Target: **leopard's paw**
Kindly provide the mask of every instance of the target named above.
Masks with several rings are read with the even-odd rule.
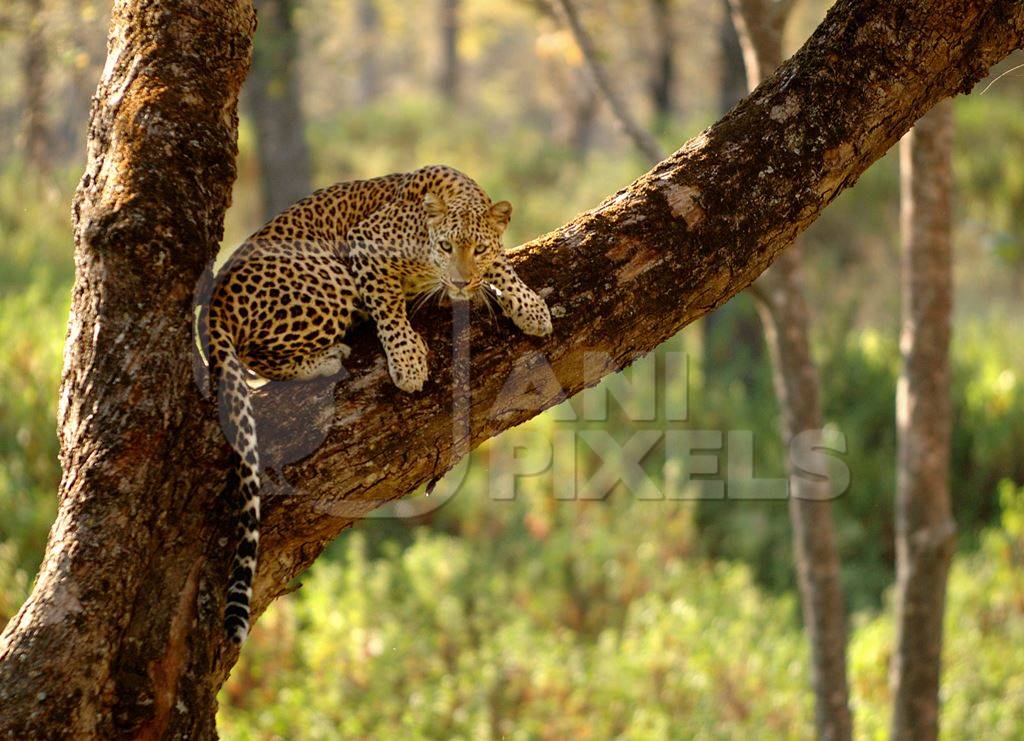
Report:
[[[411,393],[421,390],[429,375],[426,346],[420,335],[415,334],[396,344],[388,353],[388,363],[390,375],[394,383],[400,390]]]
[[[551,314],[544,300],[537,296],[536,300],[527,302],[519,307],[512,317],[513,321],[520,330],[527,334],[537,336],[548,336],[552,331],[552,325]]]

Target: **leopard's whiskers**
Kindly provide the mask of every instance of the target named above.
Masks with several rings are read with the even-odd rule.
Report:
[[[484,286],[480,292],[483,298],[483,303],[491,317],[492,322],[496,327],[498,322],[495,307],[496,298],[491,293],[488,287]]]
[[[410,311],[410,315],[414,315],[428,302],[430,298],[437,295],[442,292],[445,287],[442,281],[439,279],[430,284],[426,284],[425,290],[418,294],[413,301],[412,307]]]

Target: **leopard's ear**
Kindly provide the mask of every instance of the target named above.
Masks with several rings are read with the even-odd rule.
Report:
[[[437,224],[446,212],[447,208],[446,204],[433,193],[427,192],[423,197],[422,204],[428,220],[432,225]]]
[[[489,216],[491,220],[499,229],[504,230],[509,223],[512,213],[513,208],[510,202],[504,200],[493,204],[489,211]]]

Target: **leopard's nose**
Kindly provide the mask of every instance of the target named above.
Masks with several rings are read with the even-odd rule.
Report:
[[[462,280],[453,280],[452,282],[453,286],[459,289],[465,289],[469,285],[468,281]]]

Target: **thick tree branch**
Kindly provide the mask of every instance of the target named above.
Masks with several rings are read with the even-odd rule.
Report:
[[[61,410],[64,476],[59,514],[33,594],[0,638],[0,736],[33,737],[40,727],[75,736],[208,737],[212,732],[215,692],[237,656],[223,647],[219,616],[226,579],[231,518],[218,496],[228,459],[212,401],[203,406],[191,379],[189,290],[216,243],[231,181],[235,103],[252,38],[249,3],[122,0],[115,6],[112,56],[94,110],[89,167],[79,200],[76,286]],[[525,420],[641,356],[748,285],[832,201],[939,99],[970,88],[996,62],[1022,43],[1024,8],[1019,2],[839,0],[806,46],[731,113],[635,182],[565,226],[515,251],[516,266],[528,284],[545,291],[556,316],[554,336],[542,341],[478,324],[474,329],[469,443],[475,444]],[[346,526],[368,510],[437,477],[455,462],[447,321],[420,314],[433,351],[433,381],[420,395],[403,395],[390,384],[370,328],[356,334],[352,379],[334,388],[313,384],[266,391],[261,398],[268,460],[287,461],[325,437],[314,453],[280,471],[296,493],[269,500],[255,603],[260,610]],[[607,352],[608,361],[596,370],[588,353]]]
[[[471,443],[476,444],[526,420],[635,360],[749,285],[835,197],[893,145],[921,114],[945,96],[970,90],[990,66],[1021,44],[1024,8],[1014,2],[920,2],[896,6],[883,0],[839,1],[806,45],[732,112],[626,188],[558,230],[516,250],[514,259],[526,282],[545,293],[556,316],[554,336],[542,341],[478,322],[473,330]],[[345,526],[369,510],[439,476],[454,464],[448,364],[451,346],[446,322],[434,319],[421,323],[433,352],[434,379],[422,393],[409,397],[391,387],[376,343],[366,330],[353,339],[353,381],[338,386],[333,409],[307,387],[266,392],[262,406],[265,420],[292,420],[291,433],[279,425],[271,458],[286,460],[307,446],[312,435],[326,438],[315,453],[283,470],[298,495],[280,498],[269,507],[265,557],[255,602],[263,606]],[[588,353],[606,353],[611,358],[598,375],[585,373]],[[309,419],[320,425],[289,452],[293,438],[310,427]]]

